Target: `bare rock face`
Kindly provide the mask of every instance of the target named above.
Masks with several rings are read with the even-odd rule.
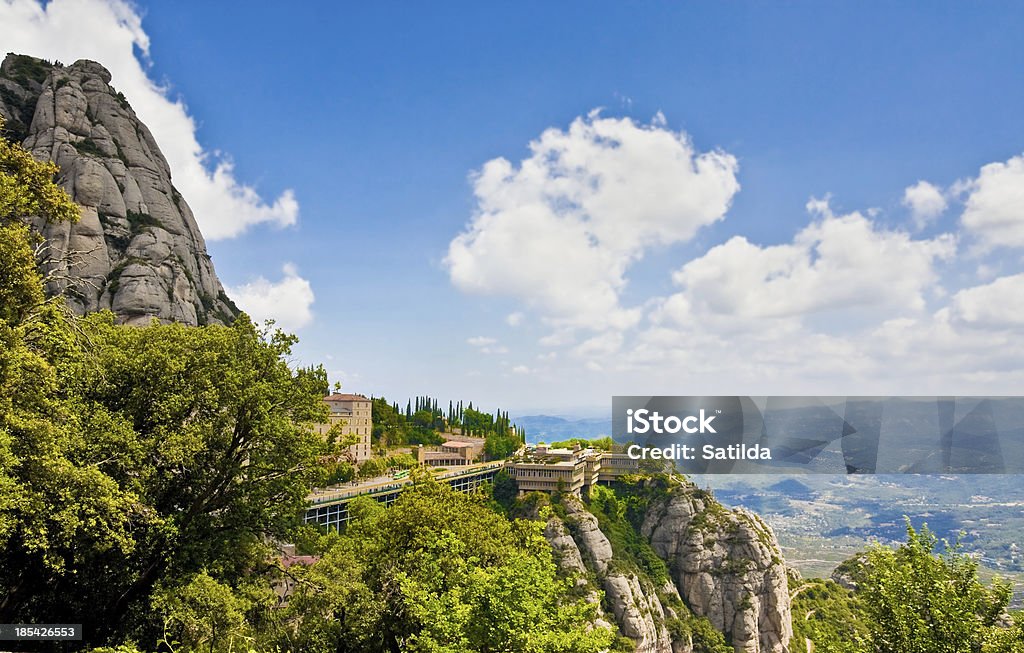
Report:
[[[80,314],[105,309],[113,310],[120,322],[144,324],[153,319],[187,324],[230,323],[239,314],[216,275],[197,224],[185,200],[171,183],[170,169],[148,128],[139,121],[125,97],[110,86],[111,74],[97,62],[82,60],[66,67],[25,56],[9,54],[0,67],[0,113],[8,123],[5,137],[20,141],[37,159],[54,161],[60,168],[59,181],[81,208],[82,219],[76,224],[49,225],[36,218],[25,216],[43,235],[48,246],[42,266],[48,276],[47,292],[64,295],[70,307]]]
[[[708,619],[716,629],[725,634],[738,653],[787,653],[792,630],[786,568],[774,533],[757,515],[741,509],[729,510],[720,505],[708,494],[689,484],[680,484],[664,499],[649,506],[641,530],[658,555],[668,563],[681,597],[693,612]]]
[[[556,516],[551,516],[545,526],[544,535],[554,551],[555,558],[561,568],[570,575],[585,575],[587,571],[583,561],[581,553],[575,541],[569,533],[561,519]]]
[[[599,591],[591,585],[588,579],[588,570],[584,562],[579,548],[563,521],[559,517],[552,515],[545,525],[544,536],[552,547],[557,564],[565,575],[574,580],[575,586],[585,597],[588,602],[596,607],[597,620],[594,626],[613,629],[613,625],[609,623],[601,605],[601,596]]]
[[[562,518],[551,513],[543,531],[564,574],[575,579],[580,595],[600,605],[598,626],[613,622],[620,633],[633,641],[639,653],[691,653],[708,645],[707,635],[695,635],[695,620],[706,622],[725,637],[737,653],[788,653],[792,632],[788,583],[792,571],[786,567],[773,531],[755,514],[741,509],[727,509],[683,477],[651,477],[629,490],[645,507],[632,527],[665,564],[671,578],[657,577],[620,558],[597,518],[577,496],[563,495],[558,501],[564,509]]]
[[[611,544],[599,527],[597,518],[589,512],[579,499],[570,495],[562,498],[573,539],[578,545],[581,556],[595,573],[605,594],[607,604],[621,633],[635,642],[636,653],[689,653],[689,649],[678,645],[674,649],[672,639],[665,625],[666,611],[653,587],[646,583],[636,574],[616,567]]]

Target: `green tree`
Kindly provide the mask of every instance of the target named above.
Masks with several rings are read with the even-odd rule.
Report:
[[[1011,592],[1008,584],[997,582],[987,588],[978,581],[976,560],[950,547],[936,555],[937,539],[925,526],[917,532],[908,521],[906,543],[895,550],[877,545],[868,552],[865,568],[865,582],[861,594],[867,609],[874,648],[881,653],[963,653],[980,651],[986,637],[990,637],[1009,601]]]
[[[405,417],[398,411],[396,407],[390,404],[383,398],[373,398],[372,403],[373,440],[385,447],[407,443],[408,437],[408,427]]]
[[[1024,650],[1024,612],[1018,612],[1012,618],[1012,623],[1009,627],[989,629],[985,636],[981,649],[982,653],[1019,653]]]
[[[464,412],[461,422],[466,432],[471,435],[485,435],[494,430],[494,417],[490,414],[474,409],[471,402]]]
[[[173,324],[134,328],[115,326],[110,315],[78,319],[68,313],[60,299],[45,300],[32,245],[40,241],[19,219],[34,214],[51,221],[75,219],[79,210],[53,181],[56,167],[34,161],[21,147],[0,141],[0,622],[84,622],[91,644],[127,636],[153,644],[161,627],[150,601],[159,587],[176,587],[205,569],[216,582],[235,588],[267,559],[267,537],[286,537],[295,525],[310,486],[320,478],[321,443],[309,426],[327,417],[321,398],[328,387],[323,369],[293,370],[286,363],[294,337],[257,328],[244,316],[231,326],[192,329]]]
[[[387,457],[385,460],[385,466],[389,469],[393,468],[398,469],[411,469],[418,466],[419,464],[414,456],[408,453],[400,453]]]
[[[484,452],[489,460],[499,460],[510,457],[522,444],[517,435],[512,430],[508,430],[502,433],[488,433],[485,440]]]
[[[442,439],[438,432],[438,429],[443,429],[443,421],[434,413],[426,409],[420,409],[413,414],[409,420],[410,430],[408,437],[408,442],[412,444],[440,444]]]
[[[203,570],[185,582],[161,588],[154,594],[152,605],[155,610],[164,616],[164,632],[161,644],[170,648],[193,651],[218,651],[247,650],[243,645],[256,639],[248,622],[248,615],[259,601],[235,590],[230,586],[215,579]],[[268,607],[273,600],[269,587],[263,587],[262,603]]]
[[[540,522],[510,521],[489,508],[485,497],[463,495],[420,474],[414,488],[405,492],[389,510],[368,502],[352,502],[352,519],[347,531],[303,577],[288,610],[303,623],[292,646],[311,651],[425,651],[463,653],[499,651],[548,652],[586,652],[606,649],[612,639],[610,630],[590,628],[594,607],[570,596],[570,581],[559,579]]]
[[[324,481],[324,485],[330,485],[349,482],[353,480],[357,474],[357,467],[352,463],[346,460],[329,463],[326,467],[326,477]]]
[[[516,482],[506,470],[502,469],[495,477],[492,487],[492,496],[495,502],[504,509],[507,515],[511,511],[518,495],[518,487]]]
[[[94,346],[81,363],[66,370],[62,386],[79,395],[83,418],[115,429],[93,428],[83,465],[102,460],[106,475],[137,497],[154,524],[138,532],[132,554],[107,585],[114,592],[97,601],[114,623],[147,597],[165,576],[186,577],[203,568],[217,568],[225,580],[237,578],[266,553],[266,536],[287,536],[304,506],[309,487],[323,479],[319,458],[325,446],[310,426],[326,418],[322,397],[328,385],[323,368],[291,370],[286,361],[296,338],[281,332],[257,329],[243,314],[232,326],[189,327],[166,324],[133,329],[114,325],[109,315],[91,317],[83,323]]]
[[[359,478],[371,478],[383,475],[387,469],[385,459],[374,457],[366,460],[359,465],[358,474]]]
[[[97,465],[78,465],[78,454],[87,444],[87,421],[63,390],[59,370],[75,358],[83,343],[80,331],[59,299],[46,300],[32,247],[41,241],[20,219],[31,214],[52,222],[78,219],[78,208],[53,181],[57,170],[53,164],[36,162],[22,147],[0,139],[0,621],[37,620],[57,615],[73,616],[73,611],[67,608],[77,597],[66,595],[66,580],[77,572],[78,562],[98,556],[117,557],[131,552],[130,518],[137,513],[135,498],[118,487]]]

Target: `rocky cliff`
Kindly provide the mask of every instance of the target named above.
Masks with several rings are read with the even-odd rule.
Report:
[[[124,323],[146,323],[153,318],[193,325],[230,322],[239,314],[218,280],[200,231],[188,205],[172,183],[168,165],[148,128],[138,119],[125,97],[111,86],[111,74],[99,63],[83,60],[64,67],[27,56],[9,54],[0,67],[0,113],[8,124],[4,137],[19,141],[39,159],[54,161],[60,168],[59,181],[81,208],[81,220],[76,224],[46,224],[29,216],[25,217],[43,234],[47,247],[41,263],[48,276],[47,292],[64,295],[70,307],[78,313],[109,309]]]
[[[632,641],[637,653],[698,653],[725,650],[747,653],[787,653],[792,632],[786,568],[773,532],[759,517],[746,511],[726,509],[709,495],[681,477],[656,476],[622,485],[614,493],[601,487],[586,504],[573,496],[555,497],[544,532],[564,573],[575,578],[580,594],[599,604],[600,620],[615,624],[621,634]]]
[[[649,507],[640,532],[647,539],[658,556],[667,562],[680,594],[688,606],[698,615],[706,618],[731,641],[737,651],[748,653],[781,653],[787,650],[792,631],[786,568],[776,539],[769,526],[755,514],[741,509],[727,510],[708,494],[692,486],[683,486]]]

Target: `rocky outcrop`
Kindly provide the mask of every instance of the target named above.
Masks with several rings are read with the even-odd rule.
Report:
[[[5,137],[20,141],[37,159],[54,161],[60,168],[59,181],[81,208],[81,220],[75,224],[47,224],[30,216],[25,216],[44,236],[48,247],[41,265],[48,275],[47,292],[64,295],[72,309],[79,313],[110,309],[124,323],[147,323],[153,318],[187,324],[228,323],[239,314],[216,276],[202,236],[186,201],[172,184],[169,167],[149,130],[137,117],[125,97],[111,86],[111,74],[98,63],[84,60],[65,66],[11,53],[0,66],[0,113],[8,123]]]
[[[608,622],[601,605],[601,595],[597,588],[592,586],[588,578],[588,570],[584,562],[579,548],[563,521],[558,517],[553,515],[548,519],[544,532],[544,536],[552,547],[555,559],[559,567],[565,575],[574,580],[576,588],[588,602],[596,607],[596,620],[595,627],[614,628],[612,624]]]
[[[551,516],[545,526],[544,535],[554,551],[556,561],[561,569],[570,575],[585,576],[587,571],[583,561],[581,553],[575,541],[566,528],[564,522],[556,516]]]
[[[757,515],[741,509],[728,510],[706,493],[687,483],[680,482],[663,499],[651,502],[640,530],[657,554],[668,563],[676,586],[684,602],[696,614],[707,618],[715,628],[724,634],[739,653],[787,653],[792,631],[786,568],[774,533]]]
[[[599,605],[600,624],[612,621],[622,635],[632,640],[640,653],[686,653],[708,649],[716,629],[737,653],[787,653],[792,635],[788,586],[789,573],[772,530],[756,515],[741,509],[730,510],[682,477],[658,475],[618,489],[620,505],[643,506],[630,520],[619,513],[617,525],[607,522],[609,512],[598,510],[596,498],[587,504],[570,494],[552,500],[561,508],[548,516],[544,533],[564,574],[575,579],[580,595]],[[637,548],[637,542],[664,563],[639,562],[636,550],[626,554],[622,547]],[[615,545],[602,529],[602,525],[619,533]],[[636,536],[631,544],[623,545],[624,528]]]
[[[636,653],[689,653],[689,647],[682,646],[685,642],[678,642],[676,648],[666,627],[666,612],[654,587],[647,583],[636,573],[616,566],[611,543],[599,527],[597,518],[589,512],[579,499],[570,495],[562,499],[570,532],[574,543],[578,545],[581,560],[585,560],[595,575],[605,595],[605,602],[620,632],[634,642]]]

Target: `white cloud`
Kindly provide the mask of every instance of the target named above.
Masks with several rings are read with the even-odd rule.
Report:
[[[464,292],[512,296],[539,310],[548,323],[560,328],[623,329],[639,322],[641,309],[621,307],[619,297],[626,283],[625,272],[650,247],[681,242],[692,238],[699,228],[722,219],[738,189],[736,158],[722,152],[696,153],[686,134],[665,129],[662,119],[646,127],[626,118],[604,118],[594,112],[573,122],[567,130],[549,129],[530,145],[531,155],[516,166],[502,157],[487,162],[473,177],[478,212],[466,230],[451,242],[445,262],[453,283]]]
[[[233,298],[240,308],[250,315],[255,321],[274,319],[278,326],[286,330],[294,330],[302,328],[312,322],[313,318],[311,307],[316,298],[309,282],[301,277],[293,264],[287,263],[282,268],[283,278],[276,282],[272,282],[261,276],[250,282],[240,286],[226,287],[226,292]]]
[[[934,263],[955,254],[955,239],[947,234],[928,240],[914,240],[905,232],[884,230],[859,212],[838,216],[833,214],[826,201],[813,199],[807,206],[819,219],[801,230],[790,244],[759,246],[738,235],[686,264],[672,276],[683,289],[680,294],[665,301],[655,315],[682,322],[708,315],[749,318],[774,318],[805,315],[828,310],[870,306],[884,306],[897,311],[922,309],[925,305],[924,293],[935,281]]]
[[[984,263],[980,263],[976,268],[975,275],[979,280],[990,280],[996,277],[998,273],[998,267]]]
[[[512,368],[512,372],[516,374],[526,374],[530,373],[530,369],[524,365],[517,365]]]
[[[476,336],[467,339],[466,343],[476,348],[480,353],[487,354],[503,354],[508,353],[508,349],[504,346],[498,345],[498,341],[494,338],[483,336]]]
[[[622,333],[617,331],[607,331],[591,338],[574,347],[573,354],[579,357],[584,358],[604,357],[612,355],[619,351],[624,341],[624,337]]]
[[[607,360],[615,366],[609,373],[639,383],[654,384],[654,393],[665,384],[677,384],[683,369],[686,378],[701,380],[697,386],[679,392],[722,394],[864,394],[866,388],[877,394],[1002,394],[1024,382],[1024,272],[939,297],[936,310],[902,314],[898,306],[881,304],[871,311],[866,323],[844,332],[813,323],[805,313],[768,320],[737,313],[723,315],[706,313],[688,303],[684,294],[675,295],[652,312],[652,326],[639,331],[619,353]]]
[[[171,89],[150,80],[145,66],[135,56],[133,48],[138,48],[144,58],[148,56],[149,38],[142,26],[142,20],[134,6],[121,0],[53,0],[43,7],[35,0],[0,0],[0,40],[5,50],[70,63],[80,59],[96,60],[111,71],[113,85],[127,96],[138,116],[150,129],[170,166],[174,182],[193,210],[205,238],[212,240],[235,237],[255,225],[265,223],[283,226],[296,224],[300,207],[291,190],[286,190],[273,201],[265,201],[254,188],[236,180],[230,160],[204,150],[197,140],[195,123],[181,99],[171,99]]]
[[[947,207],[947,202],[940,188],[926,181],[921,180],[914,185],[906,188],[902,202],[910,211],[916,227],[921,229],[944,212]]]
[[[1015,247],[1024,247],[1024,156],[1015,156],[1004,163],[996,162],[982,166],[978,177],[960,185],[968,193],[961,221],[963,228],[976,236],[981,248],[985,250],[1000,246]]]
[[[545,347],[558,347],[568,345],[575,341],[575,334],[572,329],[560,328],[542,337],[538,340],[539,344]]]
[[[938,283],[938,265],[956,253],[953,235],[917,240],[902,232],[885,229],[857,212],[836,217],[823,201],[812,201],[807,207],[820,218],[799,232],[789,244],[761,247],[737,237],[684,266],[677,276],[682,291],[658,301],[650,312],[650,323],[631,337],[618,353],[603,360],[608,375],[658,387],[678,383],[680,371],[701,383],[689,392],[737,394],[863,394],[865,387],[878,394],[1002,394],[1024,382],[1024,273],[1005,277],[947,294]],[[843,318],[831,323],[820,318],[842,312]],[[858,317],[848,325],[844,319],[851,315]]]
[[[961,290],[952,297],[949,309],[951,318],[956,321],[976,328],[991,329],[1019,328],[1024,326],[1024,273],[999,278],[990,283]]]
[[[624,133],[606,153],[593,116],[575,121],[568,131],[549,130],[531,145],[531,156],[516,166],[501,158],[488,162],[474,180],[479,211],[467,230],[452,241],[447,262],[453,284],[466,291],[515,296],[536,310],[549,331],[537,344],[549,350],[536,356],[536,377],[557,379],[599,394],[658,394],[667,391],[690,394],[1000,394],[1024,384],[1024,271],[1017,253],[956,261],[960,242],[1024,247],[1024,156],[984,166],[978,176],[943,189],[922,180],[905,189],[903,199],[919,229],[934,220],[962,199],[965,207],[958,231],[925,238],[893,226],[880,209],[834,213],[827,198],[808,201],[809,223],[780,241],[762,245],[738,234],[682,263],[671,277],[679,288],[667,296],[653,297],[649,288],[630,289],[631,307],[622,300],[630,269],[652,246],[684,241],[702,226],[722,218],[713,210],[689,212],[690,219],[677,222],[649,207],[648,195],[640,191],[608,212],[594,200],[605,188],[604,164],[639,132],[676,137],[657,119],[650,127],[612,120]],[[737,185],[713,202],[700,202],[713,177],[688,179],[697,206],[727,209]],[[735,161],[721,153],[716,178],[735,181]],[[649,217],[632,221],[634,208]],[[662,187],[653,196],[672,195]]]
[[[525,316],[522,312],[513,312],[506,317],[506,323],[510,326],[515,327],[520,325],[523,321]]]

